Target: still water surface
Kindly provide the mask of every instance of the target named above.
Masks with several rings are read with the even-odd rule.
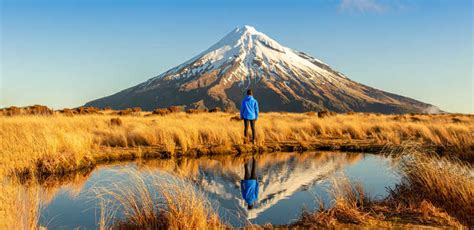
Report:
[[[126,186],[128,178],[124,171],[136,171],[146,176],[152,174],[154,179],[159,178],[167,179],[177,177],[188,177],[196,187],[204,192],[214,206],[218,208],[218,212],[222,220],[236,227],[243,226],[249,222],[257,224],[271,223],[276,225],[289,223],[297,219],[303,208],[313,210],[317,207],[316,196],[324,200],[328,204],[332,203],[328,191],[332,180],[343,174],[352,180],[360,182],[371,197],[382,198],[388,194],[386,188],[394,185],[399,182],[400,178],[393,170],[391,159],[377,155],[353,153],[329,152],[318,152],[316,153],[274,153],[255,156],[256,168],[256,175],[259,185],[259,192],[257,201],[253,208],[249,210],[241,194],[240,183],[244,176],[244,163],[249,162],[249,158],[227,156],[216,158],[204,158],[194,159],[184,158],[176,160],[155,160],[115,164],[99,167],[90,172],[70,176],[62,182],[44,183],[42,200],[43,206],[40,217],[40,225],[45,226],[49,229],[96,229],[99,218],[99,201],[96,197],[96,191],[108,187],[115,183],[120,183]],[[115,217],[120,219],[120,209]]]

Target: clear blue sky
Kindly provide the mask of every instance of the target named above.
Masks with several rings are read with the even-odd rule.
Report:
[[[474,113],[473,70],[473,6],[471,0],[323,0],[319,1],[297,0],[230,0],[222,1],[200,0],[169,0],[165,1],[133,0],[1,0],[1,56],[0,107],[15,105],[43,104],[56,108],[79,106],[90,100],[111,94],[139,83],[187,60],[210,46],[237,26],[248,24],[265,33],[285,46],[308,53],[324,61],[352,79],[364,84],[433,104],[446,111],[455,112]]]

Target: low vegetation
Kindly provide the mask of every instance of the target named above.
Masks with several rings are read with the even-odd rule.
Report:
[[[64,172],[94,164],[96,160],[120,157],[113,149],[155,147],[155,152],[163,152],[168,155],[177,153],[212,154],[223,152],[243,151],[243,127],[235,113],[212,112],[184,113],[175,108],[167,110],[168,114],[162,116],[147,112],[141,112],[137,109],[130,109],[127,116],[118,116],[116,111],[109,110],[93,113],[94,109],[84,108],[77,111],[90,111],[84,115],[69,116],[58,113],[46,116],[36,115],[0,116],[0,149],[1,170],[21,172]],[[452,154],[464,160],[473,162],[473,148],[474,116],[466,115],[386,115],[357,113],[349,114],[340,114],[324,113],[320,116],[310,113],[305,114],[289,113],[262,113],[257,123],[257,146],[265,150],[265,146],[295,143],[303,147],[325,147],[330,149],[339,145],[366,146],[377,146],[401,145],[406,142],[413,142],[429,147],[443,150],[443,154]],[[133,156],[140,157],[140,151]]]
[[[328,112],[290,113],[262,113],[257,123],[257,147],[244,146],[243,127],[238,114],[214,111],[193,110],[183,111],[180,107],[144,112],[138,108],[120,111],[84,108],[56,111],[39,106],[0,109],[0,177],[3,181],[7,176],[34,177],[51,174],[63,175],[75,170],[89,168],[101,161],[152,156],[158,157],[188,154],[208,154],[231,153],[259,148],[264,149],[271,145],[282,146],[295,143],[303,149],[313,146],[331,149],[340,145],[365,146],[402,146],[409,141],[439,154],[427,158],[411,157],[417,161],[404,160],[401,166],[405,174],[403,183],[392,190],[389,198],[377,202],[357,200],[352,206],[344,206],[350,210],[354,207],[367,220],[394,222],[396,218],[406,221],[405,214],[411,213],[420,220],[429,211],[431,216],[438,215],[432,222],[436,224],[472,226],[472,210],[462,209],[458,211],[457,207],[473,207],[472,172],[467,172],[474,159],[473,150],[474,116],[457,114],[433,115],[416,114],[388,115],[361,113],[336,114]],[[316,223],[318,218],[333,218],[331,223],[345,223],[344,218],[351,220],[350,215],[341,219],[338,213],[345,215],[343,211],[329,210],[319,212],[327,216],[313,214],[303,215],[299,223],[304,225],[307,219]],[[0,198],[3,204],[10,201],[4,197],[14,193],[14,187],[3,185]],[[0,213],[8,213],[7,205],[0,205]],[[36,219],[28,218],[25,225],[33,226]],[[467,163],[453,162],[447,158],[455,158]],[[342,193],[336,193],[338,198],[345,197]],[[388,213],[400,213],[394,216]]]
[[[193,184],[183,179],[165,179],[156,175],[150,175],[146,177],[136,171],[130,170],[124,173],[132,180],[125,185],[123,184],[114,184],[111,189],[97,191],[97,195],[104,200],[104,203],[113,203],[118,204],[117,209],[120,209],[124,217],[119,219],[112,216],[100,222],[106,224],[101,228],[122,229],[223,229],[227,226],[221,222],[217,214],[203,193],[195,188]],[[102,209],[102,213],[115,213],[116,210],[107,210],[106,207]]]
[[[438,209],[446,212],[455,219],[466,226],[474,226],[474,169],[469,165],[456,159],[442,158],[433,153],[429,154],[420,150],[411,150],[412,154],[408,155],[406,153],[402,154],[399,166],[403,176],[401,183],[394,188],[390,190],[390,195],[385,202],[392,207],[410,209],[415,205],[421,206],[427,202]]]
[[[389,196],[381,200],[374,200],[369,198],[360,184],[352,183],[346,178],[334,180],[331,191],[334,201],[334,205],[326,209],[324,203],[320,204],[320,210],[313,212],[303,212],[300,219],[292,225],[315,228],[349,227],[355,225],[373,227],[391,227],[428,225],[437,227],[466,228],[474,226],[474,180],[472,168],[464,163],[430,154],[423,153],[417,150],[412,149],[403,151],[399,158],[398,168],[402,176],[401,183],[389,189]]]
[[[66,174],[31,178],[27,178],[16,175],[9,176],[8,178],[2,178],[2,183],[0,187],[0,229],[45,229],[49,226],[39,226],[40,211],[50,203],[61,188],[66,187],[70,188],[69,194],[74,197],[80,193],[84,187],[84,185],[89,178],[93,170],[90,168]]]

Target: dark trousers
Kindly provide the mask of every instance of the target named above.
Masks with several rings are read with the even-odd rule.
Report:
[[[252,161],[253,161],[252,164],[251,173],[249,167],[249,163],[247,162],[244,163],[245,174],[244,175],[244,180],[254,179],[258,179],[256,177],[256,165],[255,158],[253,158]]]
[[[256,137],[255,126],[255,124],[256,120],[250,120],[244,119],[244,134],[246,141],[248,138],[248,128],[249,124],[250,124],[252,131],[252,142],[254,142]]]

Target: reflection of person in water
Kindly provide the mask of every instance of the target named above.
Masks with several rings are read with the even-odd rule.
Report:
[[[244,180],[241,180],[241,191],[243,199],[245,200],[248,206],[248,209],[252,209],[254,205],[255,202],[258,198],[259,187],[256,175],[256,163],[255,158],[252,158],[252,164],[251,173],[249,167],[249,161],[245,162],[244,167]]]

